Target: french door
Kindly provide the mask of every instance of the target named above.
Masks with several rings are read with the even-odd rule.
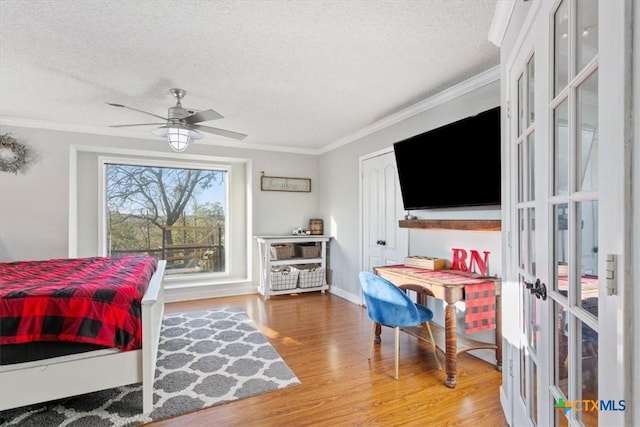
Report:
[[[616,389],[616,381],[603,380],[605,375],[619,376],[624,369],[613,348],[602,346],[602,332],[615,334],[617,312],[609,310],[602,300],[607,297],[606,282],[601,274],[602,266],[610,267],[606,260],[614,257],[601,254],[599,240],[603,233],[616,230],[619,225],[602,223],[600,199],[603,191],[617,191],[601,169],[600,115],[599,40],[599,7],[607,4],[596,0],[563,0],[554,2],[538,2],[531,6],[530,15],[506,67],[507,117],[507,153],[510,161],[509,198],[510,244],[506,275],[517,288],[510,296],[518,301],[517,330],[511,331],[505,389],[509,395],[512,426],[619,425],[625,406],[623,391]]]

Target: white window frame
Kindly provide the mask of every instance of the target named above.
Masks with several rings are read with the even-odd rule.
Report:
[[[99,176],[98,218],[99,232],[98,239],[99,255],[104,256],[108,255],[108,231],[106,221],[106,168],[108,164],[112,164],[147,167],[157,167],[179,169],[196,169],[214,171],[222,171],[227,173],[225,183],[225,232],[224,236],[225,246],[225,263],[223,272],[195,273],[177,273],[165,276],[169,278],[175,278],[183,280],[192,278],[197,275],[201,279],[217,279],[230,277],[230,267],[228,254],[232,253],[233,241],[230,241],[228,231],[232,226],[233,209],[230,203],[230,183],[233,179],[231,166],[217,163],[204,163],[188,162],[173,160],[171,161],[147,158],[143,159],[127,157],[98,156]]]
[[[123,163],[128,159],[133,159],[134,163],[151,162],[158,165],[162,163],[187,167],[224,168],[228,170],[227,215],[233,215],[234,220],[229,222],[226,228],[225,262],[227,274],[211,273],[165,276],[165,289],[176,289],[177,293],[172,299],[179,300],[218,293],[208,286],[218,287],[223,294],[247,293],[252,285],[253,268],[252,233],[253,222],[252,213],[252,162],[249,158],[217,156],[183,153],[177,159],[175,153],[91,145],[72,145],[70,146],[69,193],[69,257],[98,256],[105,253],[103,222],[104,210],[104,175],[101,162],[103,158],[118,163]]]

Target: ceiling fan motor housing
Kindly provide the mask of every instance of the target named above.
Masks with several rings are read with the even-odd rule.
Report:
[[[181,102],[182,98],[186,95],[186,91],[182,89],[176,88],[171,88],[170,92],[176,99],[176,104],[174,107],[170,107],[168,111],[168,120],[173,121],[172,119],[181,119],[193,113],[188,110],[183,108]]]
[[[175,107],[170,107],[168,111],[168,117],[169,121],[173,120],[178,121],[183,118],[187,116],[192,114],[189,110],[185,109],[180,106],[173,106]]]

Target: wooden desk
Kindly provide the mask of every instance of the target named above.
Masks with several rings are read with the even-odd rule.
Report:
[[[443,300],[447,303],[445,310],[445,327],[444,332],[436,325],[432,326],[437,347],[444,351],[447,378],[444,384],[451,388],[455,388],[457,381],[457,355],[470,350],[485,349],[495,349],[497,362],[496,368],[501,371],[502,363],[502,341],[500,303],[501,283],[499,279],[494,277],[487,277],[456,271],[456,276],[462,275],[474,281],[481,278],[495,281],[496,312],[495,344],[486,343],[466,338],[457,334],[455,302],[465,301],[464,284],[458,279],[453,283],[439,278],[429,277],[429,270],[420,270],[420,275],[414,275],[402,271],[402,266],[373,267],[375,274],[388,280],[401,288],[416,291],[418,298],[418,303],[426,305],[426,297],[431,296]],[[429,340],[422,332],[425,328],[403,328],[404,331],[421,339]],[[376,325],[376,342],[380,342],[381,325]]]

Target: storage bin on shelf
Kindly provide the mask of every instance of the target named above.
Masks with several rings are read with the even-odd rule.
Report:
[[[315,264],[301,264],[291,268],[298,270],[298,288],[310,288],[323,286],[325,283],[325,269]]]
[[[291,259],[294,255],[294,248],[293,244],[282,244],[278,245],[270,245],[270,251],[271,259],[277,260],[286,259]]]
[[[270,275],[270,290],[284,290],[293,289],[297,287],[298,280],[299,274],[299,270],[295,268],[288,266],[277,266],[271,268]]]
[[[320,246],[315,243],[311,243],[307,244],[295,244],[295,256],[305,258],[318,258],[320,255]]]

